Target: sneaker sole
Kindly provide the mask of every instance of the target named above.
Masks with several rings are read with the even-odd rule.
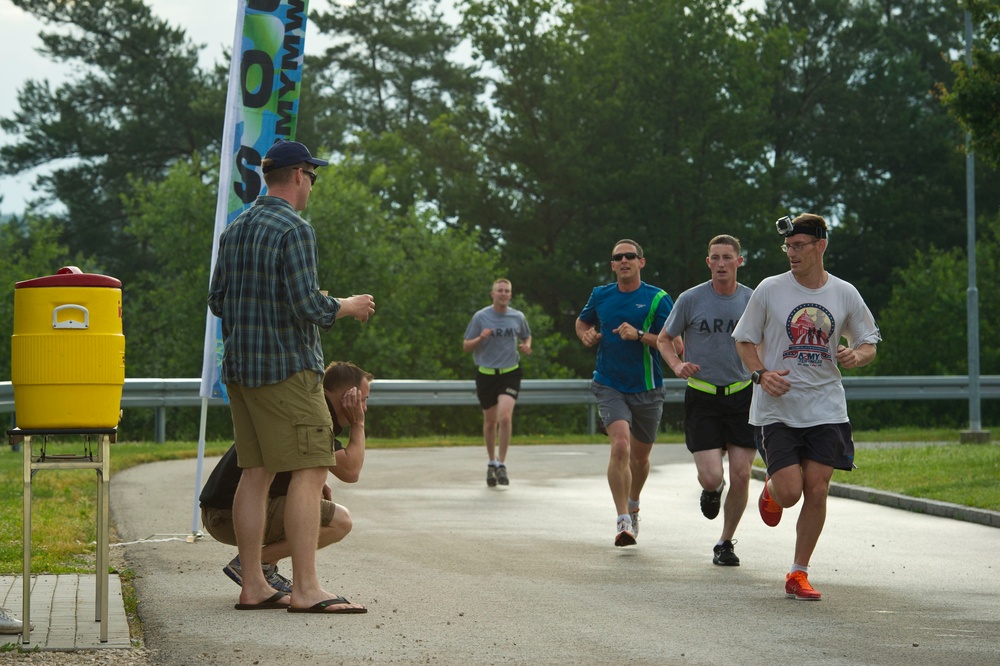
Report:
[[[770,527],[774,527],[778,525],[781,519],[783,511],[780,507],[777,512],[770,511],[766,508],[770,502],[764,498],[764,492],[763,490],[758,499],[758,509],[763,522]],[[766,491],[766,485],[764,490]]]
[[[821,596],[809,597],[804,596],[800,596],[794,593],[785,592],[786,598],[790,598],[799,601],[817,601],[821,600]]]
[[[488,479],[486,484],[490,487],[494,487],[497,485],[497,481],[494,479]]]
[[[740,566],[740,561],[730,562],[724,562],[717,558],[713,558],[713,564],[721,566]]]
[[[242,577],[234,571],[227,565],[223,570],[223,573],[239,586],[242,587]]]
[[[634,545],[636,544],[635,536],[627,532],[621,532],[616,536],[615,543],[615,547],[624,547]]]

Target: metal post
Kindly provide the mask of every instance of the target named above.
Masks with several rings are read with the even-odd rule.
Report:
[[[975,169],[974,154],[970,133],[966,134],[966,176],[968,271],[967,304],[967,322],[969,390],[969,430],[960,433],[960,441],[964,443],[974,443],[989,442],[990,433],[981,431],[980,391],[978,294],[976,272]],[[965,27],[965,60],[967,67],[972,68],[972,21],[971,14],[967,9],[964,13]]]
[[[161,444],[165,442],[165,423],[166,421],[165,406],[158,406],[155,410],[155,439],[156,443]]]

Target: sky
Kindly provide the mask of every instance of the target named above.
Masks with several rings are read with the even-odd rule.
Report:
[[[54,88],[71,73],[67,66],[50,61],[36,52],[41,45],[38,33],[44,29],[49,29],[29,14],[14,6],[10,0],[0,0],[0,40],[15,57],[0,68],[0,117],[9,117],[17,110],[16,93],[26,80],[48,79]],[[206,46],[201,52],[201,63],[205,68],[221,60],[224,48],[232,48],[237,2],[233,0],[145,0],[155,15],[186,31],[189,40]],[[38,173],[30,172],[16,176],[0,176],[0,193],[4,197],[0,204],[0,213],[6,214],[23,211],[25,199],[32,196],[30,187]],[[316,47],[316,39],[312,43],[314,49],[310,48],[310,37],[307,26],[306,41],[306,53],[312,53]],[[10,139],[0,131],[0,142],[9,143]]]
[[[16,93],[27,80],[48,80],[54,88],[71,74],[68,66],[50,61],[36,51],[42,45],[37,33],[45,29],[51,30],[29,14],[14,6],[11,0],[0,0],[0,40],[15,57],[0,68],[0,117],[9,117],[17,110]],[[206,69],[221,60],[224,49],[232,46],[235,24],[237,0],[145,0],[155,15],[186,31],[189,41],[205,46],[201,51],[201,63]],[[31,186],[37,176],[37,170],[13,176],[0,176],[0,215],[21,212],[27,199],[32,198]],[[311,34],[307,25],[305,48],[307,54],[319,54],[325,46],[323,39]],[[454,13],[452,1],[446,0],[440,4],[446,16]],[[10,139],[0,130],[0,144],[9,143]],[[749,0],[743,4],[761,6],[764,0]]]

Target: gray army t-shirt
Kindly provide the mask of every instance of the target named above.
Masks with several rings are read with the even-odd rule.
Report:
[[[492,336],[485,340],[474,350],[473,358],[476,365],[495,369],[513,367],[519,363],[519,355],[517,345],[519,340],[524,340],[532,335],[526,319],[520,311],[510,307],[503,313],[499,313],[490,305],[475,313],[465,332],[465,339],[477,338],[485,328],[493,329]]]
[[[701,370],[694,378],[718,386],[724,386],[748,379],[749,374],[738,354],[732,334],[754,290],[739,283],[733,296],[722,296],[715,292],[710,280],[685,291],[677,299],[664,327],[667,333],[673,337],[683,334],[684,342],[684,360],[700,365]]]

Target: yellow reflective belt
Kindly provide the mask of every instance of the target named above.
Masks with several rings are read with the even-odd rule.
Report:
[[[520,365],[516,365],[511,367],[498,369],[481,366],[478,367],[478,371],[483,374],[494,375],[506,374],[518,369]]]
[[[688,386],[696,390],[714,395],[731,395],[742,390],[751,384],[750,380],[739,381],[724,387],[718,387],[709,383],[694,378],[690,378],[686,381]]]

